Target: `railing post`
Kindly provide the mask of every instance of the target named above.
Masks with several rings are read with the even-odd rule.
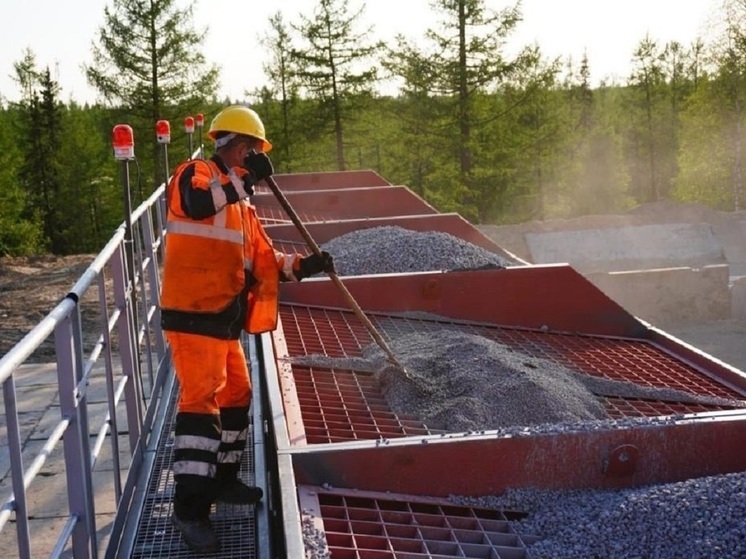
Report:
[[[121,467],[119,453],[119,437],[120,433],[118,423],[116,403],[116,383],[114,379],[114,373],[112,339],[108,325],[107,309],[106,276],[102,270],[98,279],[99,301],[99,307],[101,315],[102,338],[104,343],[104,363],[106,384],[107,404],[110,418],[111,448],[113,464],[115,498],[118,503],[122,495]]]
[[[3,384],[4,401],[7,426],[7,434],[9,450],[9,456],[11,467],[11,477],[15,503],[16,529],[18,545],[18,555],[20,559],[31,559],[29,524],[24,476],[24,471],[20,433],[20,424],[18,414],[14,376],[10,375]]]
[[[137,373],[138,353],[136,333],[133,329],[133,309],[127,298],[127,285],[124,246],[120,246],[119,250],[112,256],[112,268],[115,303],[121,312],[117,322],[117,328],[122,368],[122,374],[129,377],[125,389],[127,417],[131,453],[133,454],[141,434],[141,428],[143,423],[142,400],[142,393],[139,374]]]
[[[143,247],[141,247],[140,260],[143,264],[141,271],[141,279],[142,283],[141,298],[144,332],[144,341],[139,351],[145,352],[144,358],[147,368],[148,390],[143,389],[144,394],[152,394],[154,379],[153,346],[155,341],[156,352],[159,360],[165,351],[164,345],[160,335],[160,310],[157,303],[159,290],[157,282],[157,269],[153,270],[157,265],[153,240],[152,221],[152,215],[150,211],[146,211],[140,217],[139,225],[143,240]],[[154,341],[153,337],[153,328],[159,329]]]
[[[73,311],[64,318],[55,328],[54,333],[61,418],[71,418],[70,426],[64,431],[63,442],[68,500],[71,516],[77,519],[72,534],[72,542],[73,556],[77,559],[97,557],[96,531],[89,436],[87,401],[87,387],[81,385],[84,376],[83,367],[82,335],[80,321],[80,307],[76,304]]]

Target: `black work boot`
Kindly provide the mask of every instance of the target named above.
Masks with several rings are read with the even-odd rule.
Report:
[[[218,481],[215,501],[231,504],[255,504],[262,500],[263,492],[260,487],[246,485],[241,481],[236,478],[229,478]]]
[[[174,512],[171,517],[172,524],[178,529],[181,534],[184,541],[190,550],[202,554],[215,553],[219,551],[221,547],[220,542],[208,518],[190,519],[180,519]]]
[[[221,546],[218,538],[209,519],[212,497],[214,493],[214,480],[209,478],[201,478],[179,475],[176,479],[173,506],[172,523],[180,532],[184,541],[191,551],[202,554],[215,553],[219,551]]]
[[[239,464],[231,464],[219,463],[217,467],[215,480],[216,484],[216,488],[214,501],[232,504],[244,504],[248,505],[258,503],[263,498],[263,492],[261,488],[253,486],[248,486],[238,479],[239,469]]]

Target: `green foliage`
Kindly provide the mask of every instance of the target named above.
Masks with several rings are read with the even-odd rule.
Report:
[[[739,131],[743,126],[743,122],[734,122],[732,111],[727,108],[727,94],[722,82],[723,75],[711,82],[702,82],[690,99],[683,119],[681,148],[679,156],[680,171],[675,183],[674,198],[681,201],[690,202],[698,201],[714,208],[725,210],[734,209],[736,198],[734,192],[736,185],[734,173],[739,152],[738,145],[746,139],[739,136]]]
[[[353,12],[342,0],[319,0],[312,18],[301,18],[299,25],[287,25],[279,13],[270,20],[271,30],[263,42],[270,55],[266,70],[270,84],[250,93],[274,146],[272,157],[278,172],[313,172],[349,168],[374,169],[393,184],[406,185],[441,212],[457,212],[473,222],[511,222],[622,211],[646,201],[674,199],[730,210],[743,208],[746,138],[746,37],[742,32],[746,9],[735,0],[723,41],[708,46],[699,41],[687,48],[675,43],[661,45],[646,36],[633,52],[634,71],[625,83],[591,87],[587,57],[575,68],[571,61],[547,60],[536,45],[527,47],[508,60],[503,45],[521,17],[516,8],[492,14],[481,0],[434,0],[433,5],[443,17],[438,29],[429,30],[422,44],[403,37],[381,58],[367,31],[355,32],[363,8]],[[134,127],[137,162],[129,168],[134,207],[167,177],[168,169],[189,155],[189,141],[180,123],[185,116],[203,112],[208,122],[227,102],[214,100],[216,69],[202,66],[198,46],[203,36],[188,28],[192,9],[177,10],[174,1],[114,0],[87,75],[108,104],[89,107],[61,103],[59,88],[47,71],[38,70],[30,50],[14,66],[23,101],[0,109],[0,254],[21,254],[50,250],[63,253],[98,251],[124,218],[121,166],[111,155],[110,136],[115,124],[126,123]],[[380,66],[402,85],[396,97],[374,93]],[[167,150],[155,142],[154,125],[162,117],[172,122],[172,141]]]
[[[61,228],[66,239],[64,252],[74,254],[100,251],[124,218],[122,189],[118,166],[111,154],[111,149],[101,123],[106,117],[106,111],[99,107],[87,110],[73,104],[64,113],[65,140],[60,147],[59,157],[64,163],[61,168],[60,179],[65,186],[65,197],[74,202],[75,211],[66,211],[61,214]],[[86,157],[79,156],[86,153]]]
[[[0,109],[0,256],[15,256],[43,251],[43,238],[41,221],[37,215],[26,211],[26,191],[16,179],[16,174],[21,165],[22,155],[18,145],[16,132],[20,116],[18,108]]]
[[[477,99],[491,88],[507,82],[532,61],[522,55],[509,62],[503,54],[505,40],[520,19],[517,7],[494,13],[485,8],[483,0],[436,0],[432,6],[443,15],[439,27],[426,31],[426,45],[420,48],[401,36],[397,39],[397,47],[388,51],[384,67],[395,76],[404,81],[404,93],[419,102],[414,115],[427,111],[429,123],[409,129],[415,134],[413,140],[419,143],[438,138],[442,153],[447,153],[458,162],[458,174],[455,185],[452,172],[440,169],[434,177],[418,172],[419,178],[436,181],[421,188],[424,193],[431,192],[433,199],[450,208],[461,208],[466,216],[477,218],[485,210],[476,204],[481,186],[474,181],[483,181],[486,172],[478,168],[483,162],[475,158],[475,130],[492,117],[483,110],[488,104],[479,103]],[[415,161],[415,167],[421,171],[422,162]]]

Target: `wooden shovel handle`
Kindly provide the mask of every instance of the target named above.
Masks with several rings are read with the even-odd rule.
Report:
[[[377,344],[386,354],[390,362],[405,373],[408,378],[409,374],[397,359],[378,331],[338,276],[336,272],[333,271],[328,273],[332,281],[339,290],[355,314],[364,325]],[[307,244],[314,254],[322,258],[321,250],[299,218],[297,214],[271,175],[270,177],[264,178],[267,184],[304,239]]]

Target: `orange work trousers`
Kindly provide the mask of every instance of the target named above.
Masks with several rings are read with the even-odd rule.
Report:
[[[248,367],[240,340],[224,340],[201,335],[170,331],[166,331],[166,336],[171,348],[175,371],[180,384],[180,398],[178,404],[178,412],[204,414],[220,414],[220,408],[233,408],[248,407],[251,401],[252,389]]]

